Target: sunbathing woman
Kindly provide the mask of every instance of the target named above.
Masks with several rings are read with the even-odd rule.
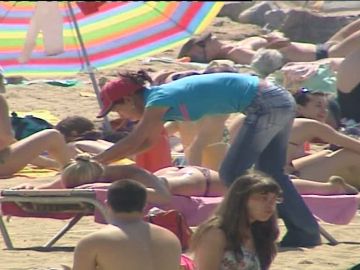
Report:
[[[319,92],[312,92],[306,89],[301,89],[294,95],[298,108],[298,116],[294,121],[289,141],[287,159],[288,160],[286,169],[289,173],[301,178],[315,181],[326,182],[333,175],[339,175],[339,171],[350,166],[359,166],[360,154],[360,141],[337,131],[329,125],[325,123],[328,113],[328,100],[326,94]],[[242,116],[240,116],[233,121],[229,129],[231,134],[235,133],[241,126]],[[305,149],[309,142],[315,142],[325,144],[323,148],[315,152]],[[360,188],[360,181],[348,181],[351,179],[344,178],[357,188]],[[337,150],[324,149],[327,144],[337,145]]]
[[[0,177],[7,177],[19,171],[28,164],[32,164],[41,167],[59,170],[70,161],[70,154],[67,150],[66,144],[62,135],[54,129],[51,129],[38,132],[26,138],[19,141],[16,140],[12,131],[9,115],[8,106],[5,97],[0,94]],[[49,158],[40,155],[47,151]]]
[[[81,154],[66,167],[64,169],[60,179],[57,179],[51,183],[44,184],[36,187],[38,189],[61,188],[72,188],[80,186],[83,188],[88,187],[106,187],[112,182],[122,179],[133,179],[140,182],[153,190],[155,189],[159,191],[161,196],[157,193],[157,197],[151,194],[150,201],[156,203],[164,203],[164,187],[173,195],[189,196],[212,197],[223,196],[226,190],[219,178],[219,174],[215,171],[202,167],[192,166],[188,166],[180,168],[176,167],[170,167],[159,170],[153,174],[135,165],[102,165],[95,161],[90,159],[90,156],[86,154]],[[340,177],[333,177],[327,183],[322,183],[298,179],[292,180],[296,188],[300,194],[334,195],[351,194],[356,194],[357,190],[344,182]],[[14,188],[20,189],[22,188],[31,189],[35,187],[30,184],[23,184]]]
[[[259,48],[264,48],[277,49],[284,55],[284,62],[308,62],[330,57],[331,58],[344,57],[357,49],[360,42],[360,18],[341,29],[326,42],[318,45],[308,43],[292,42],[285,38],[276,34],[259,37],[253,37],[241,41],[236,45],[229,44],[219,40],[215,36],[210,33],[205,33],[198,37],[193,38],[183,45],[178,55],[178,58],[188,56],[195,62],[206,63],[216,59],[228,59],[240,64],[250,64],[256,53]]]

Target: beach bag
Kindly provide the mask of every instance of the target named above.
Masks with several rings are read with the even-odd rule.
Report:
[[[169,210],[165,211],[157,208],[153,208],[149,210],[149,214],[144,217],[144,220],[150,223],[160,226],[169,230],[177,236],[180,241],[183,251],[188,249],[191,236],[192,232],[186,221],[185,217],[177,210]]]
[[[53,125],[41,118],[35,117],[32,115],[27,115],[24,117],[19,117],[15,112],[11,112],[11,123],[13,131],[14,131],[15,137],[18,141],[29,136],[37,132],[45,129],[49,129],[53,128]]]

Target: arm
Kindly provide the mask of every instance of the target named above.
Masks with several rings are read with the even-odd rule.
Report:
[[[79,241],[75,249],[74,253],[73,270],[95,270],[97,269],[96,258],[96,251],[95,253],[96,247],[96,239],[92,239],[91,235],[86,237]]]
[[[340,146],[349,150],[354,151],[360,153],[360,141],[349,136],[343,134],[337,131],[328,125],[315,120],[311,120],[307,122],[306,129],[308,133],[312,135],[312,137],[316,137],[326,142]]]
[[[196,247],[195,252],[195,260],[198,270],[216,270],[220,269],[221,261],[223,257],[226,245],[226,241],[224,233],[220,229],[216,228],[212,228],[205,232],[200,239]]]
[[[168,108],[166,107],[156,108],[146,108],[143,116],[139,123],[136,127],[128,136],[123,139],[119,141],[111,147],[103,152],[95,156],[94,159],[104,164],[112,162],[123,158],[131,155],[139,153],[149,148],[157,139],[163,128],[162,118],[164,114]]]
[[[59,170],[60,166],[60,164],[53,159],[46,157],[42,156],[38,156],[38,157],[34,159],[31,163],[33,165],[37,166],[41,168],[47,168],[52,169]]]
[[[105,178],[109,179],[113,179],[112,183],[117,180],[126,179],[132,179],[142,184],[146,187],[148,198],[148,202],[155,203],[165,204],[170,202],[171,198],[171,194],[169,190],[165,184],[164,180],[159,179],[158,177],[144,169],[139,167],[135,165],[114,165],[112,166],[107,166]]]

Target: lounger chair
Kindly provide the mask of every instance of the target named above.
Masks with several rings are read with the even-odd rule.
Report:
[[[0,230],[7,249],[15,249],[9,235],[4,221],[3,216],[33,217],[44,218],[69,219],[71,220],[42,247],[46,249],[51,247],[84,216],[90,215],[94,215],[96,210],[101,214],[105,221],[109,220],[103,204],[96,199],[96,194],[95,190],[87,189],[70,189],[66,190],[62,189],[42,190],[4,190],[0,191]]]

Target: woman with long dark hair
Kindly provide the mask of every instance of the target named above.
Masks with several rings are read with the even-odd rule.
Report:
[[[276,240],[279,234],[277,225],[276,204],[282,201],[281,192],[281,188],[269,177],[256,172],[239,177],[230,187],[222,202],[218,207],[213,216],[199,226],[192,237],[191,248],[194,253],[194,259],[198,270],[232,270],[230,269],[252,270],[269,269],[272,262],[276,254]]]

